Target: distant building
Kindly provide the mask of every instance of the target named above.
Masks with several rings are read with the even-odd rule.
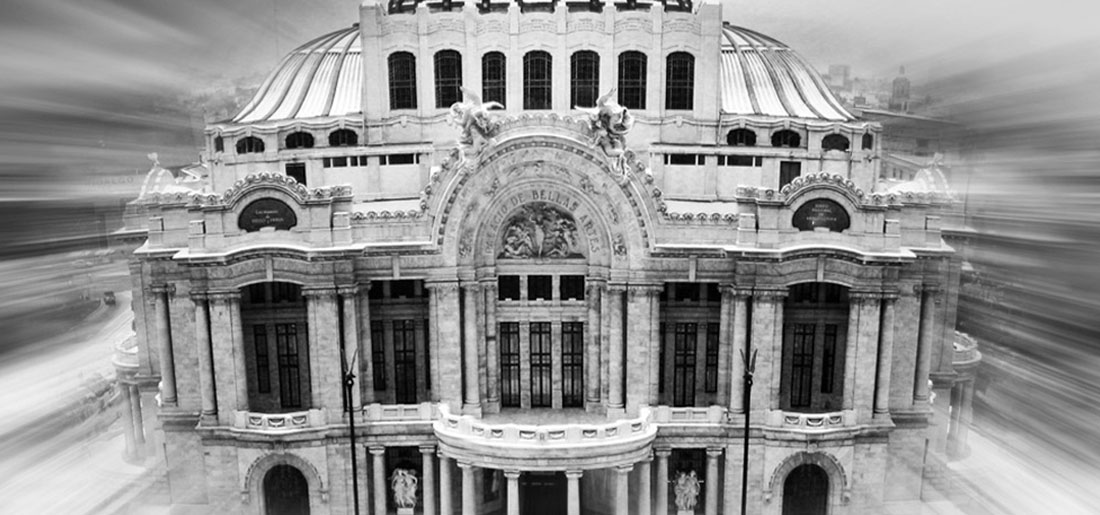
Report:
[[[851,84],[850,77],[851,69],[849,65],[830,65],[828,69],[828,75],[827,75],[829,84],[832,88],[845,89],[850,88]]]
[[[905,68],[903,66],[899,68],[899,76],[893,80],[891,93],[889,103],[889,109],[893,111],[907,112],[910,108],[910,80],[905,75]]]

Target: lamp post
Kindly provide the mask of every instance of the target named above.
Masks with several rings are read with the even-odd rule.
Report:
[[[355,515],[360,514],[357,464],[357,453],[355,427],[354,419],[355,417],[352,400],[353,388],[355,384],[355,374],[351,367],[345,365],[344,378],[343,383],[345,395],[345,405],[349,420],[352,476],[352,482],[354,510]]]
[[[745,349],[741,349],[741,355],[745,371],[743,377],[744,384],[743,395],[743,409],[745,417],[744,421],[743,444],[742,478],[741,505],[741,514],[746,515],[747,485],[748,468],[747,468],[749,444],[750,409],[751,391],[753,383],[753,377],[757,355],[757,350],[753,349],[751,355],[747,354]]]

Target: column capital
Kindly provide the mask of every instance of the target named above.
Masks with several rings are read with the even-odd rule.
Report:
[[[755,300],[766,302],[780,302],[788,296],[788,290],[785,288],[780,289],[776,288],[754,288],[752,294]]]
[[[668,458],[671,454],[671,448],[653,448],[653,452],[656,457],[660,459],[664,459]]]
[[[176,290],[175,284],[171,283],[163,283],[159,284],[155,284],[151,285],[148,289],[151,293],[161,293],[174,294]]]
[[[849,291],[849,299],[854,300],[863,301],[876,300],[880,300],[884,297],[882,292],[872,291],[862,290],[864,291]]]
[[[435,445],[420,445],[419,448],[420,453],[424,455],[430,455],[435,453],[437,449]]]
[[[519,470],[503,470],[503,474],[506,479],[512,480],[516,480],[520,477],[522,472]]]
[[[385,451],[385,447],[382,447],[372,446],[368,448],[369,453],[375,456],[380,456],[384,455]]]
[[[335,286],[311,286],[307,287],[302,287],[301,292],[302,296],[307,298],[320,298],[335,297],[337,293],[337,290]]]
[[[664,288],[663,285],[651,284],[631,284],[627,286],[627,290],[632,298],[640,295],[653,296],[659,295]]]
[[[719,285],[719,289],[723,296],[727,295],[735,297],[748,297],[752,296],[753,288],[746,287],[742,287],[732,284],[726,283]]]
[[[633,464],[627,464],[625,465],[619,465],[615,467],[616,473],[620,475],[627,475],[633,470],[634,466]]]
[[[210,301],[208,292],[202,291],[198,291],[193,290],[189,293],[190,299],[195,303],[206,302]]]
[[[431,291],[433,291],[440,295],[447,294],[453,294],[457,292],[459,287],[459,284],[457,280],[452,280],[450,281],[445,281],[425,282],[424,287]]]
[[[339,295],[346,296],[352,296],[357,295],[359,291],[360,285],[357,284],[353,285],[336,286],[336,290]]]
[[[721,456],[723,452],[724,448],[706,448],[706,455],[709,457],[716,458]]]
[[[475,281],[461,281],[459,284],[462,289],[466,291],[479,292],[483,289],[483,284],[479,282]]]
[[[583,470],[565,470],[565,476],[569,479],[575,479],[573,480],[580,479],[583,475]]]
[[[207,292],[206,296],[209,301],[219,303],[235,303],[240,301],[241,295],[237,289],[232,291],[213,291]]]
[[[620,283],[607,283],[607,290],[611,293],[623,293],[627,291],[627,285]]]
[[[465,471],[470,470],[472,470],[474,466],[472,463],[460,461],[456,461],[457,466]]]

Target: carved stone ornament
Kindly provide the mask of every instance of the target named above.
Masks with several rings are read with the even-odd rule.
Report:
[[[579,109],[588,113],[590,118],[590,129],[592,133],[591,146],[600,148],[613,164],[613,168],[625,177],[630,170],[626,162],[626,147],[625,136],[633,127],[634,119],[626,108],[620,105],[614,98],[615,89],[613,88],[598,99],[595,108],[587,109]]]
[[[393,491],[393,496],[394,502],[398,508],[415,508],[417,496],[416,493],[418,484],[418,480],[414,471],[400,468],[394,470],[391,480],[391,487]]]
[[[450,122],[463,130],[458,142],[466,155],[477,156],[485,146],[492,143],[498,128],[497,120],[489,114],[490,108],[503,109],[503,105],[496,102],[483,102],[478,94],[465,88],[461,88],[464,94],[465,101],[453,104],[450,109]]]
[[[568,258],[583,257],[578,251],[578,241],[576,223],[571,215],[546,203],[537,202],[525,205],[505,224],[502,232],[500,258],[522,259],[531,258]]]
[[[681,511],[693,512],[696,505],[699,491],[699,480],[695,471],[691,470],[687,472],[680,472],[675,481],[674,489],[676,498],[675,501],[677,508]]]

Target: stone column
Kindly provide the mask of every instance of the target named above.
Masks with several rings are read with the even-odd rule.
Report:
[[[243,411],[249,411],[247,364],[243,325],[240,307],[240,294],[230,298],[231,305],[232,327],[234,355],[234,373],[236,377],[235,385],[236,393],[236,409]]]
[[[600,402],[600,366],[601,302],[603,285],[589,278],[586,287],[587,321],[585,325],[584,359],[585,375],[585,406],[587,411],[593,411],[599,408]]]
[[[964,457],[968,455],[968,436],[969,428],[972,422],[974,381],[970,380],[962,383],[961,413],[956,436],[956,455],[960,457]]]
[[[498,287],[496,282],[484,282],[482,286],[485,317],[485,341],[487,370],[485,371],[487,378],[486,404],[490,412],[498,412],[500,405],[500,351],[497,333],[496,305],[498,296]]]
[[[584,473],[580,469],[575,471],[566,471],[565,473],[567,480],[567,515],[580,515],[581,513],[579,485],[579,481]]]
[[[629,515],[629,505],[630,501],[629,494],[629,474],[633,467],[632,465],[624,465],[615,467],[615,500],[614,515]]]
[[[751,297],[749,292],[745,290],[736,290],[733,297],[732,334],[732,341],[730,357],[731,362],[729,407],[731,413],[740,414],[744,412],[744,400],[743,396],[744,388],[743,378],[745,370],[745,364],[742,357],[743,352],[748,351],[748,330],[751,322],[748,318],[748,308]]]
[[[771,349],[772,353],[771,360],[771,383],[768,409],[780,410],[781,402],[780,398],[783,362],[782,345],[784,334],[784,317],[785,311],[784,300],[787,295],[787,290],[777,292],[774,308],[774,323],[771,335]]]
[[[625,410],[623,390],[624,382],[624,368],[623,325],[622,321],[623,313],[623,302],[622,298],[626,288],[620,285],[613,285],[608,288],[609,342],[609,372],[608,376],[609,388],[608,414],[622,414]]]
[[[730,386],[732,362],[740,358],[731,351],[732,341],[734,301],[734,289],[728,285],[720,285],[721,298],[719,332],[719,346],[718,393],[715,400],[715,404],[722,405],[730,405],[731,401],[728,397],[732,392]]]
[[[651,507],[652,500],[651,489],[652,483],[651,466],[652,456],[646,456],[646,458],[637,463],[638,471],[638,515],[651,515],[652,512]],[[580,515],[578,510],[577,515]]]
[[[360,352],[358,373],[359,373],[359,389],[363,405],[376,402],[374,385],[373,352],[374,345],[380,345],[381,342],[372,342],[373,335],[370,309],[369,294],[366,298],[358,299],[357,303],[359,343]],[[359,292],[369,292],[370,282],[361,285]]]
[[[155,309],[155,324],[161,381],[160,388],[162,406],[175,406],[177,402],[171,331],[171,324],[168,305],[168,296],[174,291],[174,287],[169,285],[152,287],[151,292],[154,299]]]
[[[474,469],[474,465],[467,463],[459,462],[458,465],[462,471],[462,515],[477,515]]]
[[[932,348],[934,344],[935,308],[938,291],[935,287],[926,286],[922,288],[917,357],[913,404],[927,405],[929,401],[929,376],[931,361]]]
[[[648,292],[650,309],[648,320],[649,324],[649,360],[650,364],[648,401],[645,403],[654,407],[660,403],[660,381],[661,375],[660,364],[660,354],[663,343],[660,332],[660,306],[659,297],[664,285],[651,287]]]
[[[849,312],[845,348],[842,410],[851,410],[855,409],[857,362],[856,363],[859,340],[859,331],[862,297],[852,292],[849,296]]]
[[[357,295],[359,290],[355,287],[340,288],[339,293],[342,299],[342,315],[344,343],[342,351],[341,362],[351,370],[356,372],[350,400],[353,413],[360,411],[362,407],[362,401],[360,383],[362,379],[359,375],[362,353],[359,341],[358,318],[358,302]],[[343,389],[343,382],[342,377],[340,384]],[[341,371],[345,370],[342,365]]]
[[[463,413],[477,416],[481,414],[479,383],[480,372],[478,346],[479,339],[477,327],[477,307],[480,290],[476,283],[470,284],[462,284],[463,292],[463,358],[464,398]]]
[[[435,466],[435,446],[428,445],[419,447],[422,459],[422,484],[423,510],[422,515],[436,515],[436,509]]]
[[[656,458],[656,476],[653,486],[656,490],[655,510],[653,515],[668,515],[668,459],[671,453],[671,449],[654,449],[654,454]]]
[[[650,304],[656,294],[652,286],[630,286],[628,290],[627,319],[626,331],[627,335],[627,350],[625,360],[627,377],[626,398],[626,411],[633,415],[638,413],[639,405],[653,404],[649,397],[650,386],[656,382],[652,376],[657,369],[651,366],[652,354],[655,342],[650,341],[651,335],[650,326],[652,314]]]
[[[144,451],[142,449],[146,443],[144,428],[144,416],[143,418],[141,395],[139,389],[136,385],[129,385],[128,388],[131,401],[130,404],[131,410],[130,415],[132,418],[134,431],[133,432],[135,445],[137,446],[139,455],[143,455]]]
[[[889,409],[890,383],[892,363],[892,351],[894,336],[894,317],[897,295],[887,295],[883,301],[878,358],[877,362],[875,396],[873,412],[875,418],[888,417]]]
[[[241,325],[233,319],[239,320],[239,293],[234,291],[207,294],[210,304],[210,319],[212,342],[212,356],[219,356],[213,362],[218,424],[225,426],[233,424],[233,410],[247,409],[247,396],[239,399],[237,381],[247,385],[247,377],[242,375],[238,377],[239,372],[238,361],[243,365],[244,361],[243,342],[238,339],[233,325]]]
[[[507,515],[519,515],[520,511],[519,495],[518,490],[519,489],[518,482],[521,472],[517,470],[507,470],[503,472],[507,482]]]
[[[372,471],[374,503],[374,514],[387,514],[387,496],[386,489],[387,485],[384,459],[385,449],[382,447],[372,447],[368,450],[372,456]]]
[[[777,330],[775,326],[778,317],[776,311],[782,310],[782,298],[786,292],[775,290],[762,290],[756,292],[753,299],[752,322],[752,341],[749,346],[749,350],[756,350],[758,354],[754,376],[754,384],[750,406],[753,417],[758,417],[768,410],[779,409],[778,405],[772,404],[773,398],[772,389],[775,383],[772,377],[781,375],[782,346],[775,343],[774,339]]]
[[[210,419],[216,416],[217,411],[213,370],[213,359],[210,335],[210,329],[207,297],[202,294],[191,294],[195,312],[195,338],[198,361],[198,369],[201,403],[201,414],[203,418]]]
[[[722,448],[708,448],[706,451],[706,456],[705,515],[717,515],[718,511],[719,483],[719,472],[718,459],[722,454]]]
[[[454,515],[453,508],[453,502],[450,458],[446,457],[441,453],[439,453],[440,475],[439,501],[440,509],[440,515]]]
[[[315,409],[323,409],[327,412],[341,412],[343,393],[341,370],[341,356],[339,350],[339,319],[337,309],[336,289],[330,288],[303,289],[302,293],[306,300],[308,321],[308,353],[311,393],[311,407]]]
[[[881,293],[857,293],[853,295],[861,297],[859,323],[859,348],[857,352],[855,399],[855,406],[861,422],[868,422],[872,417],[876,383],[875,385],[879,340]]]
[[[438,336],[433,343],[437,348],[437,352],[432,352],[433,358],[438,364],[438,372],[434,372],[438,381],[433,381],[433,389],[439,388],[439,400],[448,404],[455,412],[461,408],[463,399],[462,390],[461,332],[458,284],[454,282],[427,284],[436,305],[434,322]]]
[[[131,391],[129,386],[124,383],[120,383],[123,404],[121,409],[120,418],[124,426],[124,459],[131,460],[138,458],[139,456],[138,448],[135,441],[135,429],[133,413],[134,411],[133,405],[134,401],[131,397]]]

